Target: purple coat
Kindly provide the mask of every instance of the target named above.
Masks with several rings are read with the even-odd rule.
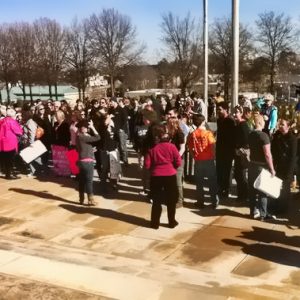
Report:
[[[18,140],[17,136],[23,135],[23,131],[21,127],[17,121],[10,117],[5,117],[4,119],[0,120],[0,151],[2,152],[6,152],[14,150],[18,150]]]

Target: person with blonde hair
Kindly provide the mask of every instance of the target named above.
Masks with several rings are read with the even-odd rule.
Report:
[[[52,153],[53,159],[54,171],[57,175],[66,176],[70,176],[71,172],[69,164],[67,157],[67,152],[69,148],[70,142],[70,132],[69,125],[66,121],[64,112],[60,110],[55,112],[55,117],[57,121],[54,125],[54,140],[52,146]]]
[[[262,107],[261,112],[264,118],[265,122],[265,126],[263,130],[265,132],[270,136],[272,136],[275,131],[277,123],[278,117],[278,111],[277,107],[273,104],[274,100],[274,96],[270,94],[266,94],[264,97],[265,104]]]
[[[273,176],[275,175],[275,171],[274,167],[273,162],[270,144],[270,139],[267,133],[263,132],[265,125],[264,116],[257,114],[254,117],[254,129],[249,135],[249,140],[248,138],[250,153],[250,161],[248,171],[248,183],[249,195],[250,213],[250,217],[255,218],[260,217],[263,222],[266,219],[271,219],[275,217],[268,213],[267,204],[268,206],[268,200],[266,195],[255,188],[254,187],[254,183],[256,179],[259,175],[262,169],[268,169]]]

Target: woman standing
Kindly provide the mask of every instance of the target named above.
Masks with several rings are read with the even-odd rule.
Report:
[[[52,128],[49,115],[46,111],[45,107],[42,103],[37,106],[37,111],[35,115],[33,116],[33,120],[37,123],[39,127],[43,128],[44,132],[44,133],[40,139],[40,140],[46,147],[48,151],[44,153],[41,157],[42,162],[44,166],[47,166],[49,158],[49,154],[51,149],[52,135]]]
[[[21,142],[23,147],[24,148],[28,147],[33,144],[36,139],[36,134],[38,125],[37,124],[33,119],[33,115],[32,110],[24,110],[22,113],[22,118],[24,134],[23,134]],[[31,177],[42,171],[42,162],[41,157],[39,157],[34,160],[28,164],[29,169],[29,173],[26,176]]]
[[[170,138],[170,142],[174,144],[179,152],[179,153],[181,157],[181,164],[177,169],[177,173],[176,173],[178,192],[179,193],[177,207],[178,208],[182,207],[184,203],[183,187],[183,183],[184,163],[183,156],[185,152],[185,148],[186,140],[185,136],[180,126],[179,120],[175,117],[170,117],[167,121],[167,126],[168,134]]]
[[[164,125],[154,125],[152,128],[152,134],[155,141],[155,145],[148,152],[145,157],[145,167],[150,170],[151,174],[150,185],[150,191],[153,201],[151,216],[151,227],[158,230],[162,208],[161,206],[165,200],[166,202],[168,214],[169,227],[172,228],[176,227],[178,223],[175,218],[176,208],[176,204],[178,200],[178,191],[176,179],[176,170],[181,164],[181,158],[176,146],[169,142],[169,138],[166,126]]]
[[[54,141],[52,147],[52,151],[54,171],[57,175],[64,176],[68,176],[71,174],[69,162],[67,157],[67,153],[70,143],[70,135],[69,124],[65,120],[65,115],[63,111],[59,110],[55,114],[55,118],[57,121],[54,125]]]
[[[248,187],[249,191],[250,211],[250,217],[255,218],[260,216],[261,220],[273,218],[273,216],[268,213],[267,206],[268,201],[266,195],[253,187],[254,183],[256,179],[259,175],[263,168],[268,169],[273,176],[275,175],[275,170],[273,164],[272,154],[271,153],[270,140],[269,135],[262,131],[265,126],[265,122],[262,115],[254,115],[254,129],[249,135],[250,160],[248,172]]]
[[[235,130],[235,144],[234,167],[234,175],[237,185],[237,196],[238,196],[237,200],[242,202],[246,202],[248,195],[248,189],[247,174],[249,153],[248,136],[249,138],[250,129],[246,121],[243,117],[243,107],[239,106],[234,107],[233,115],[236,123]]]
[[[84,194],[86,191],[88,198],[88,205],[92,206],[96,205],[93,195],[93,182],[94,164],[95,160],[94,155],[94,151],[92,143],[101,139],[94,126],[92,121],[80,120],[77,125],[79,131],[76,142],[76,147],[79,154],[79,159],[78,163],[79,171],[79,201],[82,205],[84,201]],[[88,129],[92,129],[93,136],[88,133]]]
[[[284,213],[287,211],[290,198],[290,187],[293,180],[293,176],[295,171],[296,166],[297,154],[297,139],[295,135],[290,131],[290,122],[285,119],[280,119],[278,123],[278,130],[274,135],[272,140],[271,147],[276,173],[279,178],[283,180],[281,193],[279,199],[277,199],[275,209],[277,213]]]
[[[6,117],[0,120],[0,151],[1,163],[3,170],[6,179],[17,179],[18,177],[12,174],[13,162],[15,156],[18,149],[18,137],[22,135],[23,131],[20,125],[15,119],[16,114],[15,110],[9,108],[6,112]]]

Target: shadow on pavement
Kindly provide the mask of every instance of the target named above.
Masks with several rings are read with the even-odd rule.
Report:
[[[240,237],[255,241],[261,242],[264,243],[274,243],[296,247],[300,248],[300,236],[287,236],[285,232],[276,230],[263,228],[253,226],[253,231],[241,232],[243,234]]]
[[[249,218],[249,216],[244,214],[239,213],[239,212],[228,209],[219,209],[221,208],[216,209],[214,209],[211,205],[207,206],[203,209],[197,210],[193,210],[192,212],[199,215],[204,217],[217,216],[229,216],[245,218]]]
[[[27,189],[17,188],[11,188],[8,190],[18,193],[23,194],[32,195],[36,197],[41,198],[45,200],[53,200],[69,203],[75,204],[73,203],[75,202],[67,200],[58,196],[53,195],[46,191],[36,191]]]
[[[87,213],[95,215],[100,217],[113,219],[131,224],[138,226],[145,227],[149,227],[150,225],[150,221],[133,215],[130,215],[113,210],[94,207],[75,206],[75,205],[62,204],[58,206],[60,207],[77,214],[83,214]]]
[[[240,247],[242,251],[246,254],[266,260],[279,264],[291,266],[300,267],[300,252],[296,251],[297,250],[290,249],[275,245],[267,245],[259,243],[249,245],[240,241],[235,240],[231,239],[223,239],[222,241],[229,245]]]

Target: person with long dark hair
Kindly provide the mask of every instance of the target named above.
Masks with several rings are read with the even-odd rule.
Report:
[[[271,149],[273,157],[276,173],[279,178],[283,180],[281,192],[280,196],[277,200],[273,209],[278,213],[283,213],[287,212],[290,199],[290,187],[293,180],[293,176],[295,172],[297,159],[297,139],[295,135],[290,131],[290,121],[282,118],[278,123],[278,129],[274,135],[271,144]]]
[[[248,142],[249,132],[250,134],[250,129],[246,121],[243,116],[243,107],[238,105],[238,106],[234,107],[233,113],[234,119],[236,123],[235,130],[235,143],[234,166],[234,175],[237,185],[237,200],[242,202],[246,202],[248,195],[248,182],[247,177],[248,161],[250,153]]]
[[[93,143],[100,140],[100,136],[94,126],[92,121],[88,122],[87,120],[82,120],[77,123],[78,133],[76,141],[76,148],[79,154],[78,166],[79,168],[79,173],[78,177],[79,181],[79,200],[80,204],[84,204],[84,196],[86,191],[88,198],[88,205],[93,206],[97,204],[94,199],[93,190],[93,184],[94,164],[95,160],[94,156]],[[90,135],[88,131],[90,129],[94,135]]]

